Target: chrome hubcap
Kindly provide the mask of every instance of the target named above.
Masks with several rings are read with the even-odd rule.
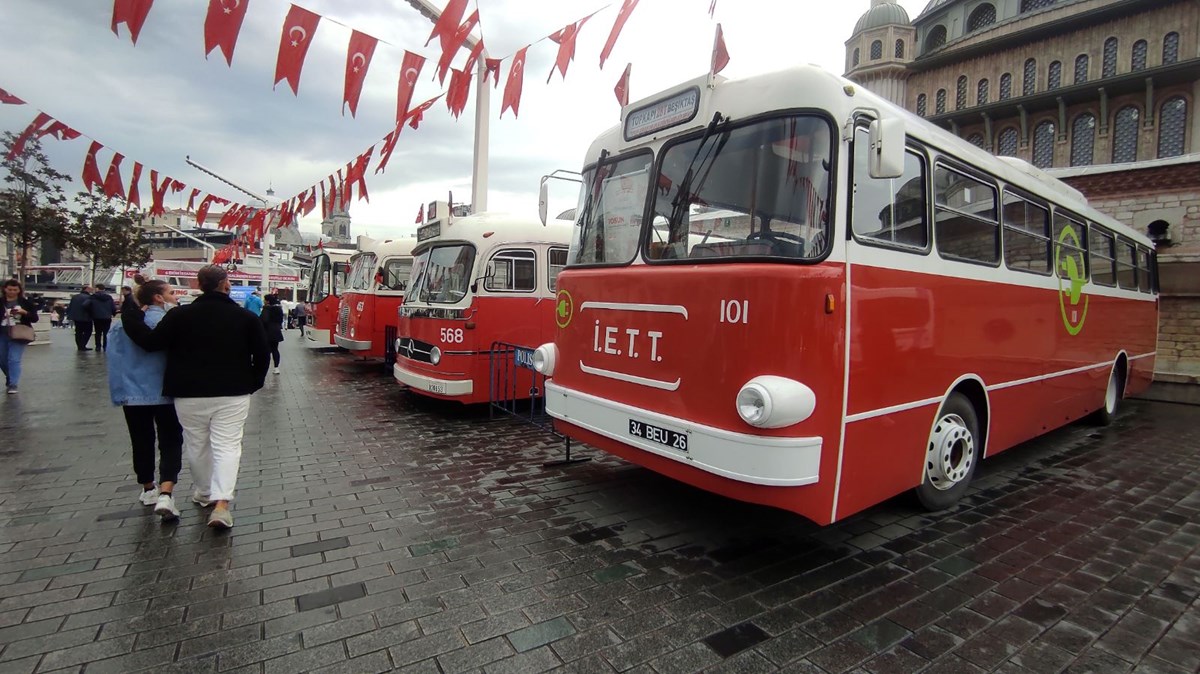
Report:
[[[928,445],[926,463],[926,473],[929,483],[938,490],[948,490],[962,481],[969,473],[975,459],[975,451],[973,438],[963,419],[955,414],[949,414],[939,419],[933,431]]]

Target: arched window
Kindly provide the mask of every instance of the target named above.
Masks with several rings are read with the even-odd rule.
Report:
[[[1134,162],[1137,158],[1139,109],[1135,106],[1127,106],[1117,111],[1115,118],[1113,136],[1112,163],[1121,163]]]
[[[1071,156],[1071,166],[1087,166],[1092,164],[1095,138],[1095,117],[1089,113],[1085,113],[1076,117],[1072,125]]]
[[[969,136],[967,140],[974,145],[983,149],[984,145],[984,139],[981,133],[974,133]]]
[[[1050,168],[1053,164],[1053,150],[1055,130],[1053,121],[1046,120],[1040,123],[1035,127],[1033,141],[1033,164],[1039,168]]]
[[[1020,11],[1022,13],[1033,11],[1054,4],[1055,0],[1021,0]]]
[[[904,42],[901,38],[895,41],[895,57],[899,59],[905,58],[904,57],[905,50],[904,46]]]
[[[1103,49],[1102,74],[1104,78],[1115,76],[1117,69],[1117,59],[1118,39],[1115,37],[1110,37],[1105,41]]]
[[[852,67],[857,67],[860,62],[860,50],[856,47],[853,52],[852,59]]]
[[[1032,58],[1026,60],[1023,71],[1022,92],[1022,96],[1033,95],[1036,91],[1036,60]]]
[[[1048,70],[1047,89],[1052,90],[1060,87],[1062,82],[1062,63],[1059,61],[1053,61],[1049,66]]]
[[[1004,156],[1016,156],[1017,148],[1017,129],[1010,127],[1000,132],[998,138],[997,155]]]
[[[929,32],[926,38],[925,51],[932,51],[942,46],[946,43],[947,35],[946,29],[943,25],[938,25]]]
[[[1158,158],[1179,156],[1184,154],[1185,127],[1187,107],[1185,99],[1180,96],[1166,100],[1161,106],[1159,119]]]
[[[967,91],[968,81],[967,76],[963,75],[958,78],[956,85],[956,109],[964,109],[967,105]]]
[[[1179,34],[1176,32],[1172,32],[1164,36],[1162,56],[1162,63],[1165,65],[1176,63],[1178,59],[1179,49]]]
[[[1138,40],[1133,45],[1131,57],[1131,71],[1138,71],[1146,69],[1148,45],[1145,40]]]
[[[923,93],[918,95],[916,106],[916,114],[922,117],[926,116],[927,112],[927,99],[926,94]]]
[[[999,100],[1005,100],[1011,97],[1012,89],[1012,78],[1009,73],[1005,73],[1000,77],[999,94]]]
[[[982,105],[989,102],[989,80],[985,78],[979,81],[977,87],[977,104]]]
[[[1089,62],[1089,58],[1087,54],[1079,54],[1075,61],[1074,82],[1075,84],[1084,83],[1088,81]]]
[[[870,49],[870,58],[873,60],[878,60],[882,58],[882,43],[879,39],[872,42]]]
[[[936,94],[935,111],[936,114],[940,114],[944,113],[946,108],[947,94],[946,89],[939,89]]]
[[[997,16],[995,8],[992,4],[984,3],[975,8],[969,16],[967,26],[968,32],[973,32],[991,24],[995,23]]]

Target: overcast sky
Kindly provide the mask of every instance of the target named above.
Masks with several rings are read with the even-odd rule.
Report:
[[[251,0],[230,68],[218,49],[205,60],[203,30],[208,0],[159,0],[153,7],[134,47],[123,25],[119,39],[109,30],[112,0],[3,0],[0,28],[0,87],[25,100],[28,106],[0,105],[0,129],[20,133],[40,109],[126,157],[122,174],[127,182],[135,159],[145,165],[140,194],[149,205],[149,168],[238,203],[250,199],[185,164],[186,155],[255,192],[273,186],[279,198],[288,198],[313,185],[382,139],[394,124],[398,69],[405,48],[428,57],[413,105],[444,91],[432,74],[440,53],[437,41],[423,46],[433,25],[403,0],[302,0],[298,5],[323,16],[305,63],[297,97],[284,81],[272,90],[281,27],[291,4],[285,0]],[[478,4],[481,34],[492,58],[504,57],[598,9],[580,32],[576,54],[565,81],[557,74],[546,84],[558,47],[546,39],[530,47],[519,118],[499,111],[511,58],[502,67],[500,86],[491,92],[489,210],[536,214],[538,179],[556,169],[579,170],[585,150],[596,135],[620,121],[613,87],[627,63],[632,63],[631,101],[708,72],[715,22],[721,22],[731,61],[722,74],[734,78],[801,63],[815,63],[840,74],[844,63],[844,42],[871,1],[820,2],[812,0],[717,0],[715,19],[708,17],[710,0],[640,0],[602,71],[598,57],[621,3],[598,0],[471,0],[468,13]],[[456,201],[470,201],[475,86],[466,113],[456,121],[439,100],[418,130],[405,129],[385,174],[374,174],[380,144],[367,177],[371,203],[356,201],[350,207],[353,232],[379,238],[412,233],[418,206],[453,191]],[[371,35],[381,40],[369,68],[356,118],[340,114],[349,27]],[[79,175],[90,140],[44,140],[54,166],[75,178],[68,191],[80,190]],[[550,211],[574,207],[574,195],[556,189]],[[913,18],[927,0],[899,0]],[[303,231],[319,231],[319,213],[300,224]],[[167,206],[186,206],[186,192],[170,197]],[[111,153],[100,154],[101,172],[106,171]],[[467,54],[463,49],[453,65],[460,67]]]

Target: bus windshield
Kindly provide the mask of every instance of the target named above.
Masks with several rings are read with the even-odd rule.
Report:
[[[371,253],[363,253],[356,257],[352,264],[349,281],[349,288],[353,290],[372,290],[374,287],[374,281],[376,258],[375,254]]]
[[[315,303],[322,302],[332,291],[329,285],[330,257],[325,254],[320,254],[312,259],[312,266],[310,274],[310,280],[308,296],[308,301]]]
[[[584,173],[577,219],[574,229],[569,257],[569,264],[626,263],[632,260],[637,250],[653,157],[648,151],[602,164],[598,176],[595,166]]]
[[[412,283],[406,296],[406,303],[418,302],[438,304],[455,304],[466,296],[472,279],[472,272],[476,249],[470,243],[432,247],[422,252],[414,259],[411,276]]]

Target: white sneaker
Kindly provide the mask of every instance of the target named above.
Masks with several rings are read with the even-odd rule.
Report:
[[[171,493],[161,493],[158,497],[154,512],[161,517],[162,521],[172,521],[178,519],[180,515],[180,511],[176,507]]]
[[[280,373],[280,369],[277,367],[275,367],[274,370],[274,374],[279,375]]]
[[[193,491],[192,496],[192,502],[202,507],[207,507],[211,505],[211,501],[208,495],[202,495],[197,491]]]
[[[152,506],[156,504],[159,494],[157,486],[148,491],[144,491],[139,497],[139,502],[145,506]]]

